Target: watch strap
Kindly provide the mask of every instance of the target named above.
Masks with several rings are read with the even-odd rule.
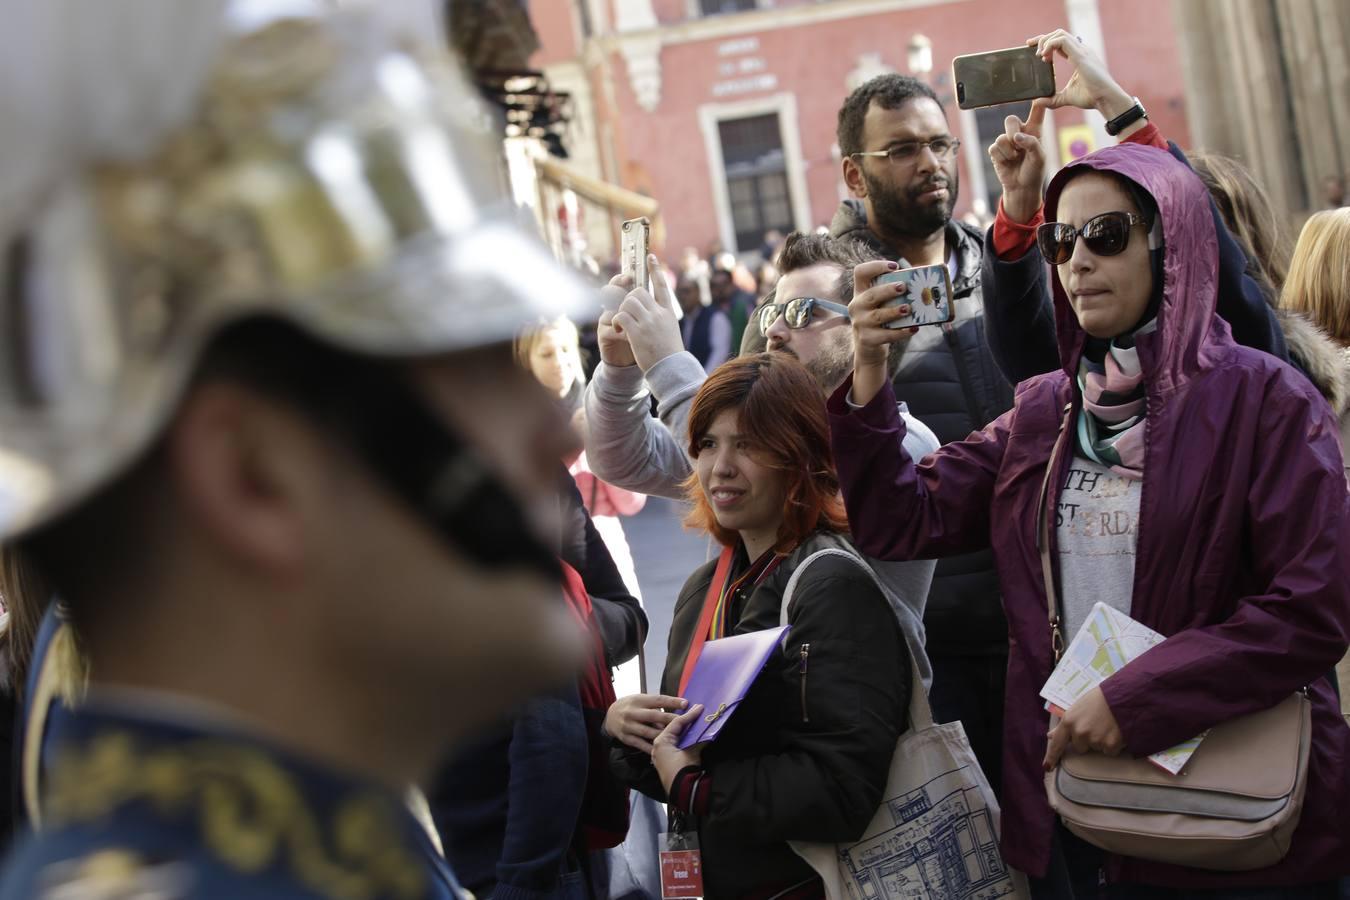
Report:
[[[1109,136],[1116,136],[1124,129],[1139,120],[1147,117],[1147,112],[1139,99],[1135,96],[1133,105],[1123,113],[1107,122],[1104,127]]]

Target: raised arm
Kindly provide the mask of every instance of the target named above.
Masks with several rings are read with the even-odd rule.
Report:
[[[903,284],[873,285],[875,278],[894,267],[893,263],[879,261],[862,264],[854,270],[855,294],[849,308],[853,328],[855,373],[828,401],[832,446],[855,544],[869,557],[892,560],[925,559],[982,549],[989,544],[989,509],[1014,410],[964,440],[943,446],[917,465],[902,446],[908,430],[898,412],[886,368],[887,346],[906,337],[903,331],[884,327],[907,312],[904,304],[887,306],[903,296]]]
[[[995,224],[987,236],[982,279],[988,343],[998,365],[1013,384],[1059,367],[1052,304],[1046,270],[1034,246],[1036,227],[1043,222],[1042,189],[1045,179],[1045,154],[1040,141],[1045,110],[1069,107],[1098,111],[1108,120],[1128,110],[1136,100],[1113,77],[1099,56],[1070,33],[1062,29],[1027,39],[1046,60],[1058,55],[1075,66],[1066,86],[1052,97],[1033,100],[1032,112],[1024,123],[1015,116],[1005,118],[1005,130],[988,149],[1003,191]],[[1230,324],[1236,341],[1290,362],[1281,327],[1266,292],[1251,274],[1246,256],[1211,198],[1211,209],[1219,239],[1219,271],[1218,314]],[[1117,137],[1122,142],[1144,143],[1166,150],[1190,165],[1177,145],[1168,143],[1145,118],[1125,127]]]
[[[688,403],[705,376],[697,361],[683,350],[673,312],[663,318],[652,296],[639,289],[623,294],[628,285],[625,276],[618,276],[605,288],[607,310],[599,319],[598,336],[601,359],[585,394],[587,459],[593,472],[604,481],[622,489],[683,500],[683,482],[692,471],[683,442]],[[652,417],[648,375],[663,388],[661,421]],[[664,287],[664,278],[654,278],[658,292]]]
[[[1040,253],[1034,247],[1013,258],[1005,258],[998,253],[998,223],[986,235],[982,271],[982,280],[987,343],[996,363],[1009,382],[1015,385],[1031,377],[1053,371],[1060,366],[1052,301],[1050,297],[1046,266]]]

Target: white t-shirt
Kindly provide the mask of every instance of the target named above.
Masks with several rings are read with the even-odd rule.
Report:
[[[1077,633],[1096,602],[1102,602],[1127,615],[1131,612],[1142,482],[1126,478],[1095,462],[1074,456],[1058,502],[1056,526],[1064,638],[1067,645]]]

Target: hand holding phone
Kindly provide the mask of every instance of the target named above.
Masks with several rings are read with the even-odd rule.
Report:
[[[1035,102],[1051,109],[1070,107],[1099,111],[1109,121],[1127,110],[1134,104],[1134,98],[1115,81],[1102,58],[1076,36],[1061,28],[1049,33],[1029,38],[1026,43],[1038,58],[1050,64],[1056,52],[1074,65],[1074,71],[1064,88],[1046,99]]]
[[[1025,46],[960,56],[953,59],[953,77],[960,109],[972,109],[1055,95],[1055,77],[1050,55],[1040,56],[1029,43]]]
[[[630,277],[621,272],[614,276],[601,290],[603,311],[599,317],[597,324],[597,344],[602,361],[608,365],[622,368],[636,365],[636,360],[633,354],[628,336],[623,331],[622,327],[613,321],[622,302],[632,287]]]
[[[948,269],[941,264],[899,270],[880,275],[873,284],[878,285],[901,281],[908,286],[904,294],[882,305],[887,307],[909,305],[910,313],[886,324],[886,328],[899,329],[942,324],[953,320],[952,291]]]
[[[647,270],[652,273],[652,290],[635,288],[624,297],[611,321],[614,326],[625,336],[636,364],[645,373],[662,360],[683,350],[684,346],[677,313],[678,305],[655,257],[651,256],[645,260]]]
[[[886,326],[895,318],[912,318],[908,294],[908,283],[902,280],[898,283],[883,282],[882,278],[898,269],[897,263],[881,259],[858,264],[853,271],[854,295],[849,303],[854,365],[852,399],[855,404],[867,405],[889,380],[888,361],[891,345],[908,341],[914,329],[896,330]]]

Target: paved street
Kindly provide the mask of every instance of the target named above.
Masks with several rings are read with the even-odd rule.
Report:
[[[707,559],[710,545],[708,537],[685,530],[680,523],[686,506],[662,498],[651,497],[642,511],[636,516],[623,518],[622,523],[633,557],[650,626],[649,634],[644,649],[649,692],[657,692],[665,660],[667,639],[673,608],[680,589],[692,571]]]

